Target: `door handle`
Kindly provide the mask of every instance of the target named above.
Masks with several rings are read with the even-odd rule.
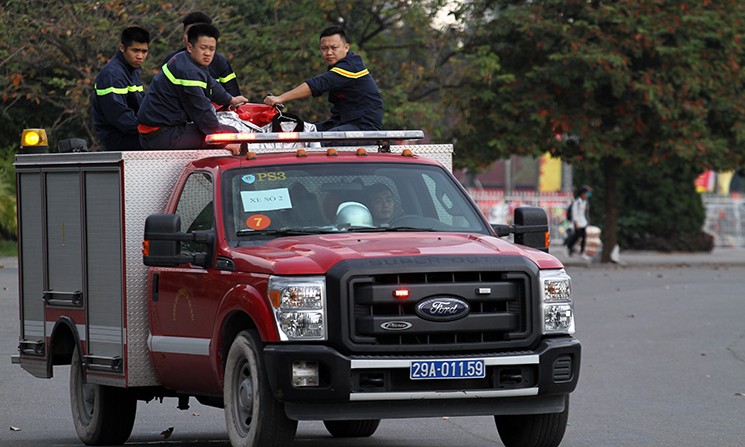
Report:
[[[159,273],[155,273],[154,275],[153,273],[152,294],[152,300],[156,303],[159,299]]]

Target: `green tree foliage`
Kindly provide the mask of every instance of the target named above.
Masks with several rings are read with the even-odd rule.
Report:
[[[466,1],[458,13],[464,18],[464,33],[474,45],[473,56],[480,60],[496,60],[501,68],[499,77],[485,78],[477,73],[465,83],[468,87],[458,99],[465,125],[456,129],[459,153],[466,153],[468,163],[476,166],[510,154],[537,155],[548,151],[578,166],[600,169],[603,174],[605,261],[617,239],[617,177],[620,170],[632,171],[641,166],[683,165],[719,169],[738,167],[745,158],[743,122],[745,111],[743,92],[743,24],[745,5],[735,0],[713,1],[556,0],[522,1]],[[675,181],[692,182],[695,170],[671,170],[679,175]],[[692,214],[679,211],[670,217],[673,223],[688,220]],[[567,136],[576,137],[579,144],[567,143]]]

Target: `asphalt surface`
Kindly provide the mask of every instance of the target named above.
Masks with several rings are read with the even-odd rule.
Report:
[[[745,325],[742,320],[745,310],[742,288],[745,282],[745,249],[717,249],[710,253],[621,252],[621,264],[605,264],[567,256],[561,246],[552,253],[564,261],[573,280],[578,321],[577,336],[583,343],[582,370],[578,390],[572,395],[569,426],[562,447],[630,447],[649,446],[698,447],[702,446],[739,447],[745,444]],[[72,428],[67,387],[69,367],[56,367],[54,380],[35,379],[8,360],[17,350],[18,319],[17,298],[17,258],[0,258],[0,323],[0,447],[81,446]],[[320,422],[300,422],[295,446],[303,447],[440,447],[457,445],[463,447],[501,446],[491,418],[487,417],[385,420],[373,438],[353,440],[331,438]],[[162,402],[138,403],[138,416],[129,446],[206,447],[228,447],[222,410],[201,406],[192,399],[189,411],[177,411],[174,398]],[[172,437],[165,439],[158,433],[171,426],[177,427]]]

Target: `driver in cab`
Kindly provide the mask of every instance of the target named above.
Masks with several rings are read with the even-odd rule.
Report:
[[[393,195],[389,187],[382,183],[375,183],[368,188],[369,208],[373,218],[373,222],[375,226],[387,225],[394,215],[395,213],[395,204]]]

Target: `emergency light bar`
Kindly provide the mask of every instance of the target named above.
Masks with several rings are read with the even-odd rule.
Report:
[[[224,133],[207,135],[204,143],[211,144],[240,143],[275,143],[298,142],[317,142],[348,141],[352,142],[369,141],[412,140],[425,138],[422,130],[400,130],[398,131],[345,131],[323,132],[291,132],[269,133]]]

